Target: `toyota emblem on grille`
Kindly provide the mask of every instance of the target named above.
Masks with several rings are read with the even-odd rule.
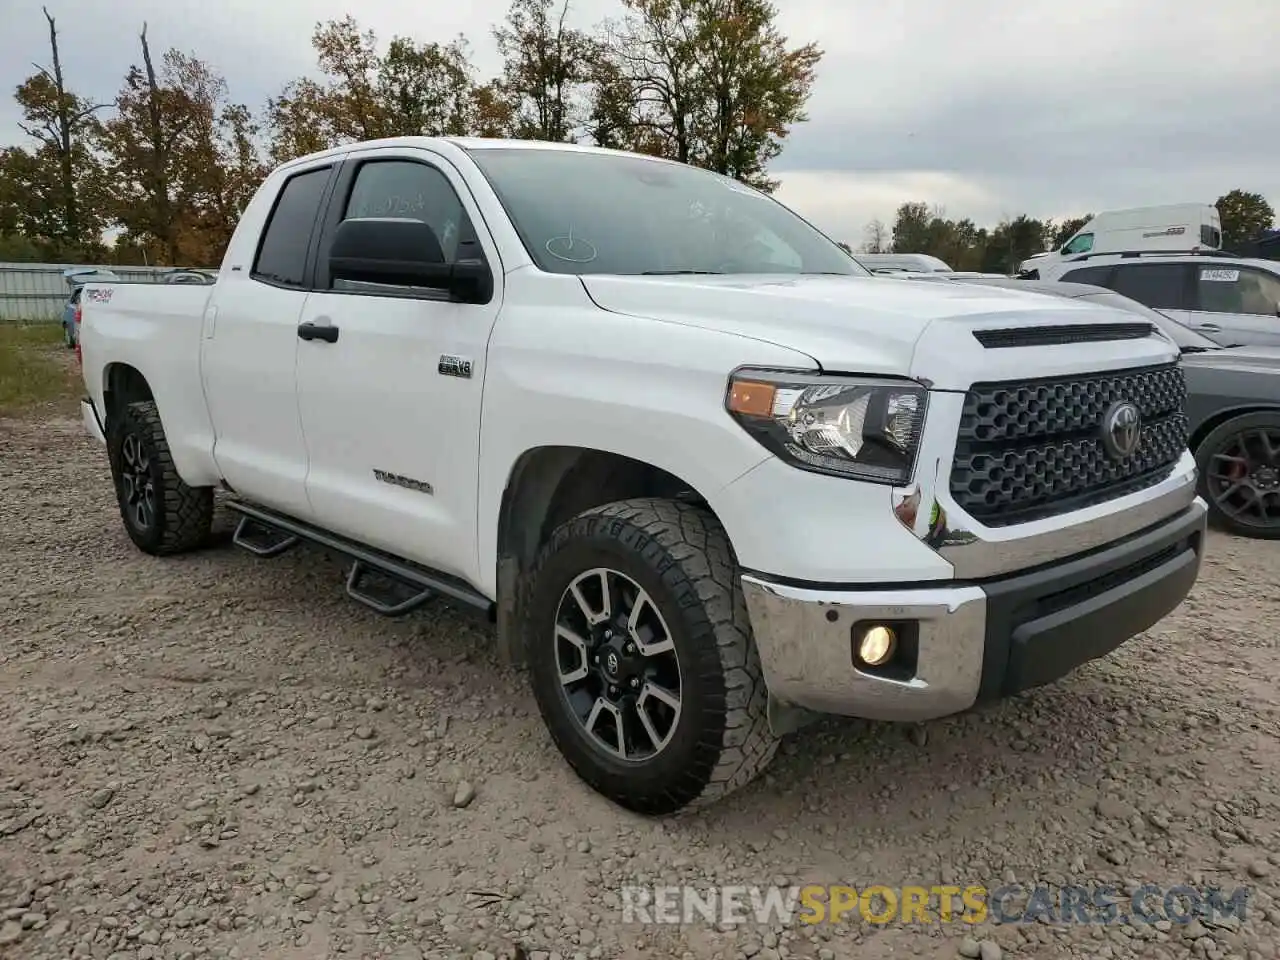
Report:
[[[1115,459],[1124,459],[1135,453],[1139,445],[1141,434],[1141,416],[1137,407],[1129,401],[1122,401],[1110,406],[1104,417],[1102,427],[1102,441],[1108,453]]]

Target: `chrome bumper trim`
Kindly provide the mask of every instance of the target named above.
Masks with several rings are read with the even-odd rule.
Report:
[[[885,720],[923,720],[949,715],[970,708],[977,699],[983,665],[986,597],[978,586],[905,590],[836,592],[784,586],[744,574],[742,584],[769,692],[780,700],[818,712]],[[861,672],[852,664],[850,626],[859,620],[915,620],[919,622],[917,675],[909,680],[888,679]]]

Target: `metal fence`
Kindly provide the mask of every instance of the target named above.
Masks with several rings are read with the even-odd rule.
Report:
[[[44,322],[59,322],[71,291],[63,275],[65,270],[108,270],[121,280],[152,282],[160,282],[164,275],[173,272],[173,267],[32,263],[0,263],[0,321],[22,320]]]

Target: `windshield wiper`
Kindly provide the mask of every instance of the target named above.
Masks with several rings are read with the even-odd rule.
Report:
[[[721,275],[722,271],[704,270],[659,270],[643,271],[640,275],[660,276],[667,275]]]

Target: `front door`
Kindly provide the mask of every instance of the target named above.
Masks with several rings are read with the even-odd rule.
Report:
[[[425,149],[386,148],[350,154],[336,184],[320,238],[315,287],[302,312],[307,339],[298,341],[298,400],[309,459],[306,489],[318,523],[332,531],[471,581],[477,575],[476,522],[480,419],[486,345],[501,303],[502,276],[495,248],[483,227],[465,183],[447,160]],[[446,261],[483,258],[493,267],[496,292],[488,304],[453,303],[446,292],[421,288],[356,285],[330,279],[326,260],[333,231],[344,218],[399,217],[421,220],[434,229]],[[316,336],[313,327],[326,328],[327,339]]]

